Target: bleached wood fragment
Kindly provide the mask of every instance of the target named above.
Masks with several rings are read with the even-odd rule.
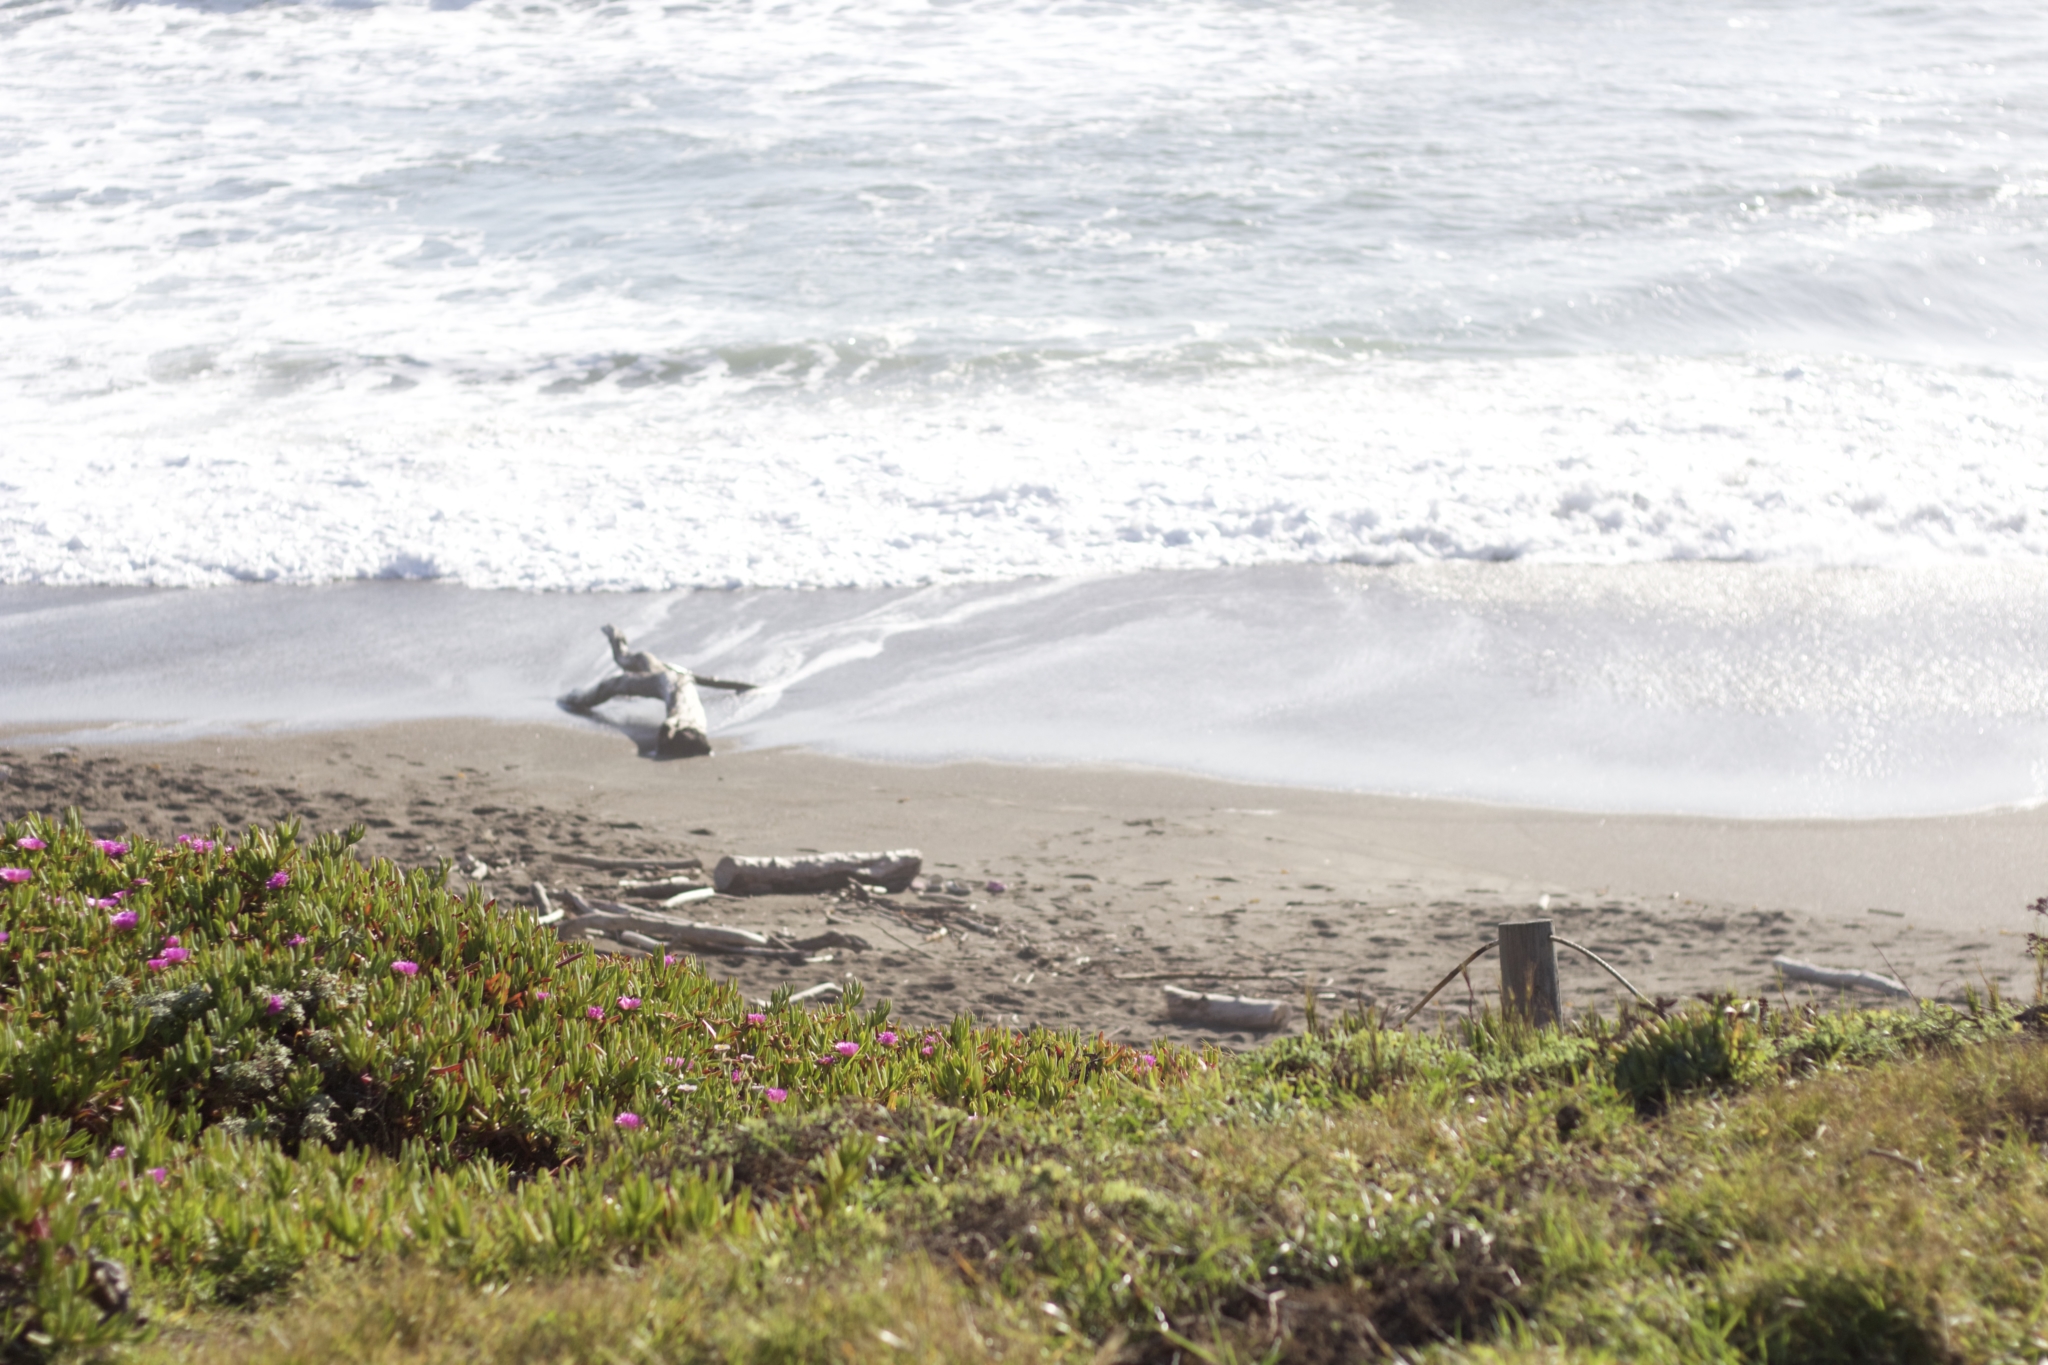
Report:
[[[535,923],[543,926],[560,922],[564,917],[564,912],[552,904],[544,884],[537,880],[532,885],[540,911]]]
[[[1178,1022],[1200,1024],[1214,1027],[1245,1028],[1260,1031],[1270,1031],[1285,1027],[1290,1020],[1290,1009],[1286,1002],[1220,994],[1194,992],[1167,985],[1164,989],[1169,1017]]]
[[[921,868],[921,853],[913,848],[879,853],[830,853],[792,857],[723,857],[713,870],[713,886],[717,892],[733,895],[803,894],[840,889],[851,881],[877,884],[895,891],[905,889]]]
[[[686,904],[708,899],[719,893],[712,887],[695,887],[660,901],[662,908],[673,908]]]
[[[1912,998],[1911,990],[1894,978],[1870,971],[1828,968],[1783,956],[1773,958],[1773,966],[1787,978],[1837,988],[1863,988],[1905,998]]]
[[[708,721],[698,690],[699,685],[739,692],[752,690],[753,684],[701,677],[643,651],[631,651],[626,637],[609,624],[602,628],[620,672],[588,688],[568,693],[558,700],[563,709],[585,714],[607,701],[622,696],[646,697],[663,701],[667,712],[655,745],[655,754],[665,758],[709,755]]]
[[[621,931],[630,930],[669,945],[711,950],[724,949],[765,948],[770,946],[769,938],[757,932],[736,927],[705,924],[683,920],[615,902],[585,901],[577,897],[585,911],[568,927],[580,931],[594,927],[615,936]]]
[[[790,1003],[805,1003],[835,1001],[843,996],[844,988],[837,982],[824,982],[800,992],[793,993],[788,999]]]

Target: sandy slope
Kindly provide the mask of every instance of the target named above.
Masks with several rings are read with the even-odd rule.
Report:
[[[1918,821],[1766,822],[1582,815],[1247,786],[1146,771],[967,764],[914,768],[847,761],[797,751],[725,752],[712,759],[658,764],[635,757],[630,740],[596,728],[440,722],[166,745],[46,746],[0,740],[0,811],[78,807],[96,828],[164,833],[301,814],[315,828],[368,822],[367,849],[411,864],[454,857],[487,863],[486,891],[526,901],[532,880],[612,896],[617,877],[558,855],[646,856],[651,865],[688,855],[917,846],[933,874],[971,884],[972,911],[922,907],[910,915],[815,896],[715,901],[692,908],[701,919],[804,934],[837,927],[874,945],[818,964],[711,961],[755,995],[852,974],[912,1019],[965,1011],[1005,1022],[1075,1026],[1139,1038],[1167,1034],[1159,978],[1298,1000],[1311,985],[1329,1008],[1360,1001],[1403,1009],[1502,919],[1527,917],[1546,893],[1560,932],[1596,948],[1650,992],[1775,991],[1771,954],[1898,972],[1920,992],[1952,994],[1984,979],[2032,990],[2021,948],[2027,900],[2048,890],[2048,812],[2008,812]],[[1576,1003],[1609,1005],[1618,988],[1567,953],[1565,990]],[[1483,1000],[1493,975],[1485,962],[1471,974]],[[1462,983],[1446,1005],[1468,1007]]]

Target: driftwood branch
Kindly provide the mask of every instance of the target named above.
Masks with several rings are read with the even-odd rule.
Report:
[[[1289,1007],[1285,1002],[1222,994],[1193,992],[1167,985],[1164,990],[1169,1017],[1178,1022],[1268,1031],[1285,1027],[1290,1017]]]
[[[913,848],[879,853],[829,853],[788,858],[774,857],[723,857],[713,870],[712,883],[717,892],[730,895],[805,894],[839,889],[853,882],[881,886],[898,892],[906,888],[921,868],[921,853]]]
[[[1773,966],[1786,978],[1837,988],[1865,988],[1896,996],[1911,998],[1912,992],[1902,983],[1891,977],[1868,971],[1828,968],[1783,956],[1773,958]]]
[[[643,651],[631,651],[627,638],[608,623],[603,629],[619,672],[589,688],[568,693],[558,701],[564,709],[584,715],[613,698],[628,696],[658,699],[665,703],[666,716],[654,748],[662,758],[709,755],[708,720],[697,689],[699,685],[740,692],[751,690],[753,684],[698,677],[687,670]]]

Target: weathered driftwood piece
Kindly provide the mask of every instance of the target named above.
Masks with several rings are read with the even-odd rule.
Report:
[[[564,919],[564,912],[552,904],[544,884],[537,880],[531,884],[540,910],[535,923],[543,926],[553,924]]]
[[[1555,1026],[1561,1017],[1556,956],[1552,933],[1552,920],[1539,919],[1499,924],[1498,931],[1503,1011],[1537,1027]]]
[[[1169,1017],[1176,1021],[1217,1027],[1240,1028],[1268,1031],[1286,1027],[1290,1017],[1290,1008],[1285,1002],[1229,995],[1193,992],[1167,985],[1164,990]]]
[[[661,900],[659,904],[664,908],[672,908],[710,898],[718,894],[713,887],[703,886],[689,889]]]
[[[591,902],[575,897],[584,913],[562,927],[579,932],[595,928],[615,937],[622,931],[630,930],[670,945],[700,949],[768,948],[771,942],[766,936],[750,930],[685,921],[615,902]]]
[[[904,890],[921,869],[921,853],[913,848],[880,853],[830,853],[792,857],[723,857],[713,870],[713,888],[727,895],[804,894],[840,889],[853,881],[879,885],[894,891]]]
[[[547,856],[559,861],[608,871],[637,872],[649,869],[701,869],[701,859],[693,855],[680,855],[672,857],[653,857],[629,858],[590,855],[560,850],[547,852]]]
[[[1864,988],[1906,998],[1912,998],[1911,990],[1894,978],[1870,971],[1828,968],[1783,956],[1773,957],[1773,966],[1786,978],[1837,988]]]
[[[701,677],[643,651],[630,651],[626,637],[609,624],[602,628],[620,672],[586,689],[569,693],[559,700],[564,709],[585,714],[604,702],[622,696],[648,697],[665,702],[666,717],[654,749],[662,757],[703,756],[712,752],[707,738],[708,721],[697,689],[698,685],[740,692],[752,690],[752,684]]]

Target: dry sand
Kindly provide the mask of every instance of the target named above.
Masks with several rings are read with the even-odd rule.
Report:
[[[428,723],[167,744],[44,745],[0,740],[0,812],[77,807],[96,830],[164,834],[299,815],[316,829],[367,823],[366,850],[411,865],[446,859],[488,864],[482,887],[503,900],[531,901],[531,882],[616,896],[616,876],[573,860],[599,855],[670,863],[684,856],[920,847],[930,874],[969,883],[973,908],[897,912],[829,897],[721,898],[690,907],[698,919],[805,935],[836,928],[874,945],[815,963],[706,960],[752,995],[852,976],[913,1021],[970,1011],[984,1020],[1248,1044],[1247,1034],[1189,1032],[1165,1020],[1161,982],[1300,1000],[1313,989],[1326,1010],[1365,1003],[1403,1010],[1502,920],[1530,917],[1545,894],[1558,931],[1601,952],[1646,991],[1675,996],[1718,989],[1778,993],[1770,958],[1781,952],[1835,966],[1894,971],[1921,994],[1955,996],[1967,985],[2033,990],[2023,950],[2027,902],[2048,891],[2048,811],[2009,811],[1915,821],[1772,821],[1587,815],[1242,785],[1153,771],[970,763],[910,768],[775,749],[664,763],[636,757],[631,739],[597,727]],[[1620,988],[1574,954],[1561,955],[1565,993],[1576,1006],[1611,1007]],[[1498,981],[1485,961],[1442,999],[1452,1013],[1488,997]]]

